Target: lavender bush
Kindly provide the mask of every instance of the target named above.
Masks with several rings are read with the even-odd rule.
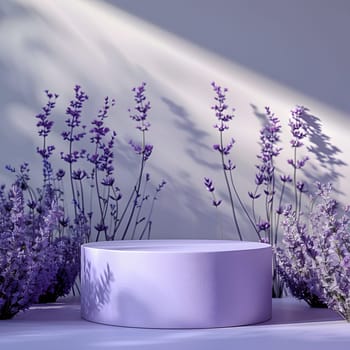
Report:
[[[17,181],[8,192],[3,185],[0,192],[0,210],[1,214],[0,233],[0,319],[10,318],[20,311],[27,308],[33,303],[39,301],[40,296],[51,290],[51,287],[55,282],[59,267],[55,245],[52,241],[53,232],[58,231],[60,226],[59,222],[62,217],[62,212],[55,202],[46,207],[44,211],[40,213],[25,202],[24,187]]]
[[[52,116],[58,95],[46,91],[47,103],[36,117],[38,133],[42,141],[41,146],[36,149],[42,160],[42,184],[40,188],[32,189],[28,163],[24,163],[17,172],[11,165],[6,168],[17,176],[11,190],[7,191],[3,185],[0,192],[0,210],[1,214],[0,229],[0,318],[10,318],[18,312],[29,307],[32,303],[54,301],[59,297],[69,293],[79,272],[80,262],[80,245],[85,242],[102,238],[106,240],[131,238],[136,239],[150,238],[152,223],[152,213],[159,193],[165,185],[164,180],[151,193],[150,174],[146,172],[146,165],[154,147],[146,142],[146,133],[149,129],[148,114],[151,107],[145,96],[145,82],[140,86],[133,89],[136,105],[130,117],[137,123],[136,127],[141,133],[141,142],[130,141],[131,148],[140,159],[140,166],[136,182],[125,202],[117,184],[113,166],[116,132],[111,130],[104,122],[115,102],[106,97],[102,108],[90,125],[90,129],[82,122],[84,105],[88,97],[77,84],[74,89],[75,96],[66,110],[66,129],[60,134],[67,145],[67,150],[58,152],[67,169],[54,169],[52,159],[56,154],[56,147],[48,141],[54,125]],[[89,135],[91,150],[81,147],[81,143]],[[64,191],[64,180],[68,173],[69,191]],[[149,201],[148,209],[143,205]]]
[[[247,194],[252,202],[249,211],[242,199],[235,182],[234,173],[236,166],[231,157],[231,152],[236,140],[232,138],[225,142],[225,136],[230,127],[229,123],[233,120],[234,116],[230,110],[226,100],[227,89],[220,86],[213,81],[212,85],[215,95],[213,108],[217,121],[214,127],[218,132],[218,143],[213,145],[213,149],[219,153],[220,164],[223,174],[232,214],[233,223],[239,239],[244,240],[237,214],[237,209],[241,208],[256,234],[259,241],[268,243],[275,247],[278,243],[278,236],[280,229],[280,216],[286,201],[285,195],[287,185],[291,186],[296,207],[299,213],[302,206],[302,195],[306,190],[306,184],[298,180],[298,171],[303,168],[309,157],[298,157],[297,150],[303,146],[303,139],[307,136],[305,123],[302,118],[305,111],[304,107],[298,106],[292,110],[289,125],[292,138],[290,142],[293,152],[293,157],[287,161],[292,168],[292,175],[278,174],[275,167],[276,159],[283,149],[279,146],[281,129],[280,121],[271,110],[270,107],[266,107],[266,121],[264,126],[260,131],[260,152],[257,156],[259,162],[256,166],[257,172],[255,176],[255,189]],[[273,267],[273,297],[281,297],[283,292],[283,284],[276,268],[276,261],[274,256]],[[204,178],[204,185],[212,196],[212,204],[217,208],[223,201],[215,196],[215,188],[213,182],[210,178]],[[256,208],[260,202],[259,210]]]
[[[349,207],[342,209],[337,201],[332,198],[332,185],[317,183],[316,193],[311,196],[309,210],[304,213],[290,206],[284,211],[284,217],[282,224],[284,231],[283,242],[281,246],[276,248],[276,253],[278,264],[278,270],[281,277],[293,295],[312,304],[316,301],[321,302],[337,312],[350,323],[350,222]]]

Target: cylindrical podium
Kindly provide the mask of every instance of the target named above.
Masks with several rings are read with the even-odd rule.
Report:
[[[90,321],[112,325],[151,328],[200,328],[225,327],[252,324],[266,321],[271,317],[272,301],[271,296],[272,266],[272,250],[270,245],[261,243],[224,240],[158,240],[134,241],[114,241],[90,243],[84,244],[81,249],[81,313],[83,318]]]

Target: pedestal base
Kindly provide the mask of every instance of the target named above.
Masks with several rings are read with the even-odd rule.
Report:
[[[151,240],[147,241],[115,241],[90,243],[82,245],[81,298],[81,313],[83,318],[90,321],[112,325],[151,328],[200,328],[223,327],[252,324],[268,320],[271,316],[272,303],[271,296],[271,261],[272,253],[270,245],[252,242],[204,240]]]

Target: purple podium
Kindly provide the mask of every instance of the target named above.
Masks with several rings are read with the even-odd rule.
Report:
[[[111,325],[150,328],[201,328],[224,327],[253,324],[265,321],[271,317],[272,303],[271,295],[272,267],[272,252],[270,244],[224,240],[160,240],[134,241],[116,241],[89,243],[82,246],[81,285],[81,314],[84,319],[94,322]]]

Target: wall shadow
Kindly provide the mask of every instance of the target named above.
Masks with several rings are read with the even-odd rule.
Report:
[[[187,136],[188,143],[187,141],[186,153],[197,163],[204,166],[208,167],[212,169],[217,169],[218,165],[210,162],[206,159],[201,158],[198,154],[198,150],[210,151],[213,149],[207,145],[203,140],[210,135],[206,132],[197,127],[191,118],[190,114],[186,110],[185,108],[180,105],[169,98],[164,96],[160,98],[167,106],[172,115],[176,117],[174,121],[176,128],[183,131]]]
[[[339,158],[339,155],[344,152],[333,143],[331,137],[323,131],[322,122],[320,117],[316,116],[308,109],[306,109],[306,113],[302,117],[307,125],[309,137],[309,144],[307,147],[308,151],[315,157],[323,172],[321,179],[318,179],[312,172],[308,172],[308,177],[311,177],[315,181],[317,180],[323,182],[331,182],[336,183],[339,178],[343,176],[340,168],[349,165]],[[343,192],[338,189],[334,189],[339,193],[343,194]]]
[[[306,111],[302,118],[307,125],[308,139],[306,146],[301,149],[302,155],[308,155],[312,158],[302,170],[302,172],[308,180],[309,188],[317,181],[324,183],[329,182],[335,184],[342,176],[341,168],[348,165],[338,156],[344,152],[332,142],[330,136],[326,134],[323,130],[321,118],[311,113],[310,109],[306,109]],[[289,152],[291,156],[293,151],[287,142],[291,137],[288,125],[287,126],[282,131],[284,139],[284,145],[288,145],[288,147],[282,149],[282,152]],[[267,119],[265,114],[259,111],[259,109],[256,105],[251,104],[254,113],[260,122],[262,127],[265,125]],[[344,192],[339,189],[335,188],[334,191],[339,194],[344,194]],[[290,169],[285,173],[291,173],[292,171],[289,165],[285,165]]]

